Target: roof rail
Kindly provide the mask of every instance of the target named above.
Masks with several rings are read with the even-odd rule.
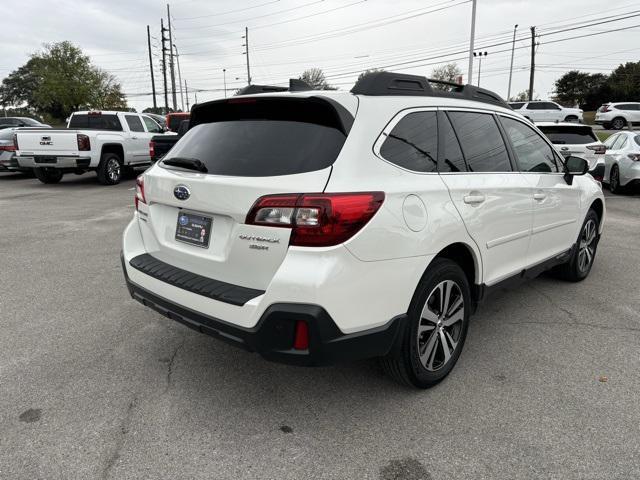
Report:
[[[373,72],[360,79],[350,91],[354,94],[377,96],[427,96],[432,97],[455,98],[488,103],[506,108],[510,108],[506,102],[497,94],[489,90],[469,85],[461,85],[456,83],[427,78],[422,76],[390,72]],[[449,90],[434,89],[431,84],[435,84],[449,86]]]
[[[284,92],[288,91],[292,92],[297,91],[309,91],[314,89],[301,79],[289,79],[289,87],[266,85],[249,85],[239,90],[236,96],[241,95],[246,95],[263,93]]]

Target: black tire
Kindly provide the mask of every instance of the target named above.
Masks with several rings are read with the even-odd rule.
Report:
[[[34,173],[37,179],[41,182],[45,184],[55,184],[60,182],[63,177],[64,173],[62,170],[53,168],[45,168],[39,167],[34,169]]]
[[[599,239],[599,215],[591,208],[586,215],[577,240],[577,247],[568,262],[555,268],[554,271],[558,277],[571,282],[578,282],[584,280],[589,274],[594,262]],[[583,259],[589,260],[584,264]]]
[[[99,182],[103,185],[115,185],[120,183],[123,174],[122,161],[118,155],[114,153],[104,153],[101,157],[101,159],[97,169],[97,177]]]
[[[577,116],[573,115],[570,115],[566,117],[564,121],[567,122],[578,122],[579,118]]]
[[[611,123],[611,127],[615,130],[619,130],[623,129],[626,124],[626,122],[624,118],[620,117],[617,117],[613,119]]]
[[[609,179],[609,189],[612,193],[618,195],[624,193],[624,188],[620,184],[620,176],[619,169],[618,165],[613,165],[610,172]]]
[[[445,258],[436,258],[423,276],[414,294],[399,344],[389,355],[380,359],[381,364],[386,373],[401,384],[423,389],[432,387],[445,378],[455,365],[461,353],[467,333],[470,313],[472,307],[469,283],[465,274],[457,263]],[[441,308],[445,298],[449,300],[445,308]],[[456,310],[456,305],[461,298],[462,304]],[[456,321],[447,326],[449,321]],[[449,357],[445,355],[446,347]]]

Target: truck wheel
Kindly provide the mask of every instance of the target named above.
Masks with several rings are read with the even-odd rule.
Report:
[[[437,258],[429,267],[419,284],[412,300],[402,334],[400,348],[381,359],[382,366],[386,373],[400,383],[419,388],[428,388],[435,385],[448,375],[459,358],[467,333],[472,301],[467,277],[458,264],[449,259]]]
[[[121,159],[117,154],[111,153],[104,153],[101,158],[100,162],[97,169],[97,177],[100,184],[107,185],[115,185],[119,183],[122,177],[122,170]]]
[[[34,174],[38,180],[45,184],[52,184],[59,183],[63,177],[64,174],[62,170],[53,168],[45,168],[39,167],[34,169]]]

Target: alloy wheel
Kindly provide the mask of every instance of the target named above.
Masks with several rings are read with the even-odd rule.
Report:
[[[622,119],[618,118],[613,121],[612,125],[614,129],[619,130],[623,128],[624,126],[624,122]]]
[[[431,291],[423,308],[418,326],[417,339],[418,351],[422,365],[429,371],[436,371],[444,367],[451,359],[461,339],[465,308],[464,300],[461,289],[455,281],[447,280],[441,282]]]
[[[578,267],[581,272],[587,272],[592,263],[595,253],[595,243],[597,228],[596,222],[592,219],[589,219],[584,226],[580,237],[578,257]]]
[[[119,163],[117,159],[113,158],[108,160],[107,167],[107,175],[110,181],[115,183],[119,180],[121,172],[121,168]]]

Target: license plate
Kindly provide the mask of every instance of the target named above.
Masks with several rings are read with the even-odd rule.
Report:
[[[35,163],[40,163],[53,164],[57,163],[57,158],[54,156],[37,156],[39,157],[35,157]]]
[[[208,248],[210,239],[212,223],[212,218],[196,214],[181,212],[178,214],[175,238],[175,240],[197,246],[203,248]]]

